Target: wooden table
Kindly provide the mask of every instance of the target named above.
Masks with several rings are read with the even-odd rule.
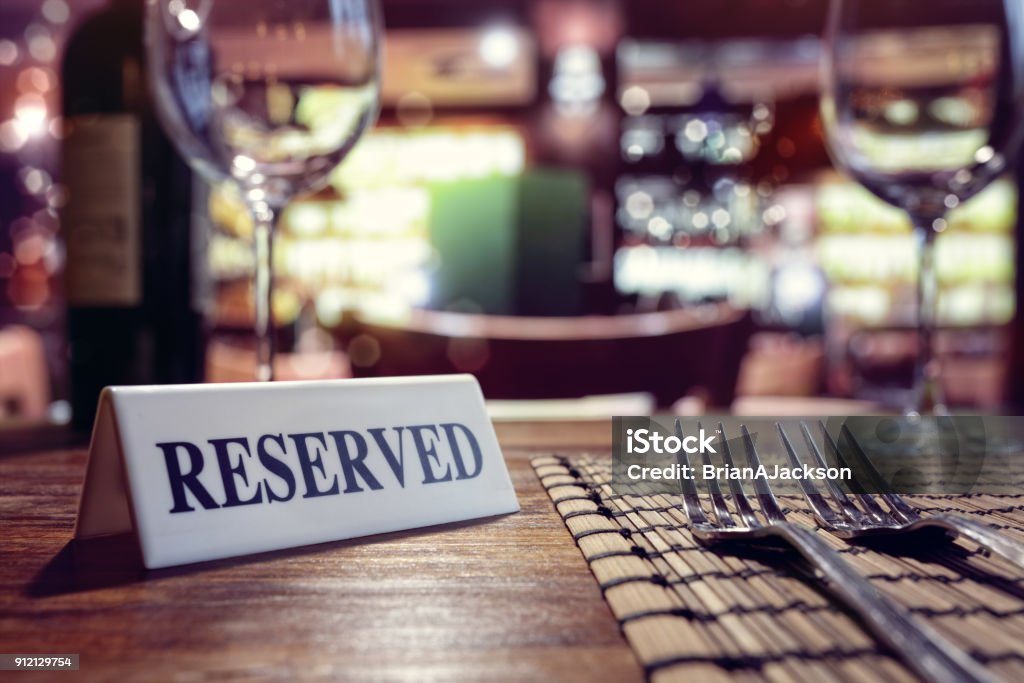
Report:
[[[498,430],[523,511],[511,516],[158,571],[142,570],[130,539],[118,538],[96,542],[87,547],[69,545],[87,456],[81,448],[0,456],[0,653],[80,653],[80,672],[48,674],[54,680],[195,680],[224,677],[290,680],[297,678],[422,681],[445,680],[641,681],[644,676],[580,555],[529,464],[530,457],[559,450],[610,449],[610,424],[602,423],[499,423]]]

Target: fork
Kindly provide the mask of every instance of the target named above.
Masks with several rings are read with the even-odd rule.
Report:
[[[789,522],[765,479],[755,478],[754,487],[764,523],[759,520],[740,482],[730,477],[729,485],[740,523],[733,519],[717,480],[713,477],[706,480],[715,517],[714,522],[704,513],[694,479],[680,477],[681,495],[684,511],[690,522],[693,535],[702,544],[716,546],[733,543],[767,545],[780,539],[802,555],[814,567],[816,578],[825,580],[832,593],[860,618],[874,636],[889,648],[923,679],[937,683],[992,682],[996,680],[983,667],[930,628],[917,622],[905,609],[886,598],[852,568],[835,550],[808,528]],[[746,425],[740,425],[749,465],[756,469],[762,465]],[[720,422],[718,434],[724,462],[730,468],[734,467],[733,457],[725,435],[724,427]],[[681,449],[681,464],[691,468],[689,455]],[[676,437],[683,438],[679,420],[675,424]],[[710,455],[703,452],[704,465],[711,464]]]
[[[817,521],[824,528],[838,537],[848,539],[909,533],[926,528],[937,528],[946,531],[951,540],[957,537],[964,537],[1024,568],[1024,545],[1004,536],[988,525],[955,514],[943,513],[923,517],[898,495],[889,491],[889,487],[867,457],[847,426],[842,425],[843,440],[851,446],[846,450],[860,471],[867,475],[874,490],[879,491],[890,511],[884,510],[872,495],[864,494],[853,494],[861,506],[860,510],[834,481],[826,479],[825,484],[832,500],[841,513],[837,514],[809,480],[801,480],[801,487]],[[809,452],[818,467],[827,467],[824,457],[813,439],[806,422],[801,422],[800,427]],[[841,466],[850,466],[823,422],[818,422],[827,449]],[[799,467],[802,463],[780,423],[776,424],[791,464]]]

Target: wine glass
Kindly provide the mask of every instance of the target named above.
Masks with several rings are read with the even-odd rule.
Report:
[[[944,414],[946,410],[934,340],[938,319],[938,292],[934,253],[936,236],[947,228],[946,213],[979,192],[1007,168],[1021,143],[1024,85],[1024,0],[932,0],[927,3],[901,3],[878,0],[831,0],[822,65],[822,114],[826,140],[835,165],[883,200],[908,212],[920,250],[917,294],[918,352],[914,380],[905,408],[906,415]]]
[[[257,380],[273,380],[272,241],[275,224],[285,206],[297,193],[319,190],[376,118],[379,107],[381,21],[377,0],[147,0],[146,31],[147,63],[159,117],[181,153],[195,170],[212,182],[233,179],[253,216],[256,264],[255,291],[255,322],[257,342]]]

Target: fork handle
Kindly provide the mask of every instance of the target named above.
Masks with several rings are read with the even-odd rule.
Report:
[[[966,538],[983,547],[1001,556],[1020,567],[1024,567],[1024,545],[999,532],[989,525],[958,515],[944,513],[922,518],[912,523],[909,528],[914,529],[929,527],[944,529],[958,536]]]
[[[793,524],[784,523],[767,527],[766,531],[785,539],[808,560],[829,583],[831,590],[850,609],[860,617],[873,635],[886,645],[922,678],[933,683],[955,683],[976,682],[993,683],[998,680],[980,664],[926,625],[914,619],[907,610],[883,595],[858,573],[830,546],[810,530]]]

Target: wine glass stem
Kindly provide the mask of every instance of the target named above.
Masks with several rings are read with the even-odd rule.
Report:
[[[256,374],[256,381],[266,382],[274,380],[274,360],[275,352],[273,314],[273,236],[279,209],[264,203],[255,203],[252,207],[254,222],[255,278],[254,294],[255,298]]]
[[[914,383],[905,412],[909,415],[944,414],[946,410],[941,374],[940,361],[935,346],[938,324],[938,298],[939,290],[935,260],[935,245],[937,234],[934,229],[937,218],[914,217],[915,230],[919,251],[919,264],[917,290],[918,331],[919,345],[914,377]]]

